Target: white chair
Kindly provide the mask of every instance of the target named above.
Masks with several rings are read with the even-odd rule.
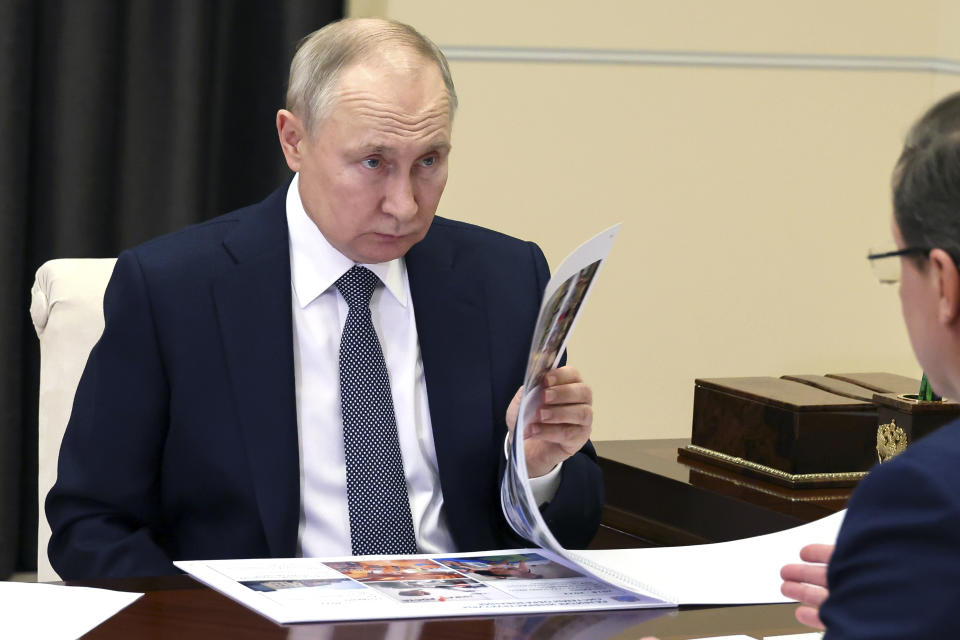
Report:
[[[41,359],[39,395],[38,493],[39,501],[38,549],[38,582],[60,579],[49,564],[47,546],[51,532],[44,513],[44,501],[56,478],[59,448],[71,411],[76,388],[90,352],[104,330],[103,295],[115,262],[114,258],[104,259],[60,259],[48,261],[38,269],[33,287],[30,311],[40,342]]]

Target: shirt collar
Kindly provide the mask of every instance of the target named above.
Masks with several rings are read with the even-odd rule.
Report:
[[[302,309],[335,285],[336,280],[356,264],[331,245],[305,211],[299,193],[299,174],[295,174],[287,191],[286,212],[289,233],[292,285],[299,305]],[[394,298],[403,306],[408,305],[405,285],[406,273],[403,257],[388,262],[363,265],[375,273]]]

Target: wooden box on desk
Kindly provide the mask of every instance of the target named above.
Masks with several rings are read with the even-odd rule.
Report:
[[[681,456],[689,456],[783,485],[793,487],[834,487],[853,486],[876,461],[877,409],[871,400],[843,395],[814,386],[808,382],[769,377],[696,379],[691,445],[680,450]]]
[[[885,458],[902,450],[907,444],[911,443],[960,416],[960,403],[945,399],[935,402],[918,402],[916,393],[920,385],[917,379],[886,373],[848,373],[844,374],[828,374],[827,383],[832,386],[838,380],[840,384],[849,383],[870,391],[869,399],[878,407],[878,426],[876,447],[878,456]]]
[[[878,407],[878,451],[885,446],[879,440],[885,437],[887,454],[895,454],[911,443],[960,416],[960,404],[946,399],[935,402],[918,402],[915,394],[875,393],[872,400]]]

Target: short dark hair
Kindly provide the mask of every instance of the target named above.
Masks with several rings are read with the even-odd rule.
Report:
[[[960,92],[945,97],[927,111],[913,126],[908,134],[893,174],[893,203],[895,220],[906,246],[940,248],[950,254],[955,263],[960,264]]]

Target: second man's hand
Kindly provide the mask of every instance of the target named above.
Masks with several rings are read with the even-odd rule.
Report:
[[[828,597],[827,582],[827,565],[834,549],[833,545],[819,544],[812,544],[804,547],[800,553],[800,557],[806,564],[787,564],[781,570],[781,576],[784,581],[780,591],[786,596],[796,600],[802,605],[796,609],[796,617],[799,622],[816,629],[825,629],[824,625],[819,616],[819,607]]]
[[[592,391],[574,367],[567,366],[548,371],[543,380],[543,401],[534,414],[530,423],[526,425],[524,447],[528,474],[531,478],[546,475],[558,464],[575,454],[588,441],[592,427]],[[518,416],[521,393],[522,389],[517,391],[507,410],[506,418],[508,427],[511,431],[515,428]]]

